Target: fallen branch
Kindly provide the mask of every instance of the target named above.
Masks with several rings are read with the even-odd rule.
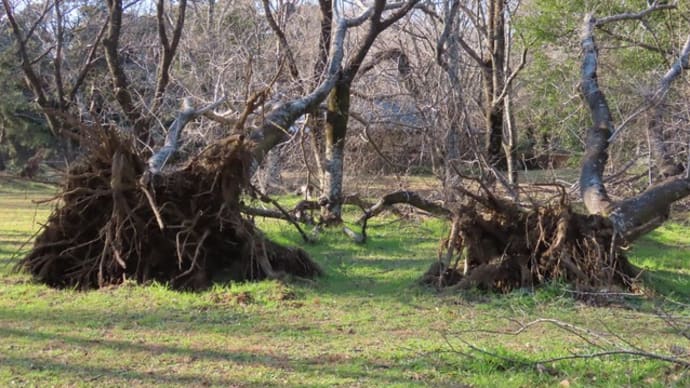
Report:
[[[295,218],[290,215],[279,203],[267,195],[262,192],[252,185],[249,186],[255,194],[257,194],[259,199],[264,202],[270,203],[277,208],[279,212],[283,215],[282,219],[286,220],[294,226],[300,234],[305,242],[310,243],[315,242],[304,232]]]
[[[437,217],[444,218],[450,218],[452,212],[448,209],[437,203],[424,199],[416,193],[411,191],[398,191],[384,195],[376,204],[375,204],[364,211],[365,214],[356,222],[362,224],[367,220],[378,215],[391,206],[397,204],[406,204],[425,211]]]
[[[509,331],[498,331],[477,329],[454,332],[454,339],[462,343],[469,348],[471,352],[479,353],[489,357],[506,361],[512,364],[536,369],[542,373],[545,369],[545,365],[563,361],[578,359],[590,359],[621,355],[638,357],[666,362],[686,368],[690,368],[690,360],[684,359],[690,355],[683,349],[673,350],[671,355],[661,354],[644,350],[637,347],[611,330],[606,333],[598,333],[590,329],[555,319],[540,318],[521,325],[515,330]],[[589,345],[597,349],[597,351],[586,353],[576,353],[564,356],[535,360],[511,357],[482,348],[462,338],[462,334],[486,333],[496,335],[518,336],[530,329],[541,325],[551,325],[579,338]],[[457,349],[453,345],[447,333],[442,333],[443,337],[452,352],[470,357],[475,357],[471,354]],[[612,336],[615,340],[610,339]]]

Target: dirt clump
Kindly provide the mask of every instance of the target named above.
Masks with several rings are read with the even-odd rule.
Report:
[[[90,289],[121,283],[126,279],[135,279],[139,284],[154,280],[167,283],[177,289],[203,289],[216,280],[251,280],[286,276],[313,277],[322,272],[303,249],[284,247],[269,240],[241,212],[241,195],[248,186],[249,149],[242,136],[230,136],[211,145],[183,166],[168,173],[151,175],[143,158],[135,149],[133,140],[117,131],[101,129],[90,133],[85,156],[69,168],[56,208],[35,241],[33,249],[19,264],[38,280],[51,286]]]
[[[468,289],[475,288],[504,292],[517,288],[532,287],[552,281],[559,280],[572,284],[576,290],[633,289],[638,270],[631,265],[623,253],[623,242],[615,233],[609,220],[602,216],[577,214],[564,199],[555,204],[534,206],[530,208],[519,207],[514,203],[500,200],[495,197],[484,198],[457,207],[453,212],[453,225],[449,236],[443,243],[438,262],[433,264],[422,278],[422,282],[440,288]]]

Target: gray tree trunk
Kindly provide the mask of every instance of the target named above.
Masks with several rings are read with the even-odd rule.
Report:
[[[327,99],[327,111],[325,131],[325,159],[322,192],[325,199],[325,205],[321,210],[322,219],[327,223],[339,223],[342,219],[343,176],[345,140],[349,115],[350,99],[350,82],[341,82],[332,90]]]
[[[683,176],[669,178],[649,188],[635,197],[616,203],[609,198],[603,180],[604,168],[608,160],[608,148],[613,126],[611,115],[606,99],[598,84],[597,75],[598,53],[593,33],[598,21],[591,15],[587,15],[584,24],[582,42],[583,53],[581,91],[587,103],[592,117],[593,125],[587,129],[586,148],[580,178],[581,194],[589,213],[598,214],[608,217],[617,233],[629,242],[660,225],[667,219],[671,203],[690,195],[690,182],[687,177]]]

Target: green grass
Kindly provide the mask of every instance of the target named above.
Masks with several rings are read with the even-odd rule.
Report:
[[[18,258],[17,252],[49,214],[52,204],[36,205],[31,201],[52,195],[51,187],[0,182],[0,386],[18,385],[41,386],[398,386],[556,386],[565,379],[573,386],[688,386],[690,380],[682,369],[657,361],[622,356],[555,363],[538,368],[473,352],[466,343],[513,360],[538,360],[594,350],[578,337],[548,325],[535,326],[518,336],[492,334],[480,330],[510,331],[516,328],[515,321],[525,322],[538,318],[553,318],[590,328],[597,332],[613,331],[640,348],[667,355],[672,344],[690,349],[690,342],[681,338],[653,312],[660,307],[688,320],[690,228],[672,224],[659,229],[641,241],[630,254],[636,263],[649,268],[648,277],[658,280],[655,299],[631,298],[614,307],[592,307],[570,298],[562,286],[553,285],[534,292],[517,291],[503,297],[472,292],[461,294],[438,294],[415,283],[435,257],[439,239],[448,227],[439,221],[402,222],[384,218],[372,221],[366,246],[353,245],[339,231],[323,231],[317,244],[305,247],[327,272],[314,282],[220,284],[202,293],[175,292],[160,284],[141,286],[131,284],[90,292],[52,289],[33,282],[28,275],[11,271]],[[267,220],[260,223],[269,236],[284,244],[300,244],[299,234],[282,222]],[[664,301],[661,295],[669,295],[673,301]]]

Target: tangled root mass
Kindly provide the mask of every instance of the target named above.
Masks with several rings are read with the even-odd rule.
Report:
[[[176,289],[203,289],[216,280],[252,280],[289,274],[301,277],[314,277],[322,272],[302,249],[283,247],[267,239],[253,224],[240,213],[240,197],[247,184],[247,173],[250,156],[240,136],[229,137],[210,146],[183,167],[168,174],[146,176],[146,164],[134,149],[130,140],[115,132],[101,131],[91,139],[90,153],[70,168],[56,208],[36,240],[33,249],[20,264],[38,280],[52,286],[88,289],[121,283],[128,278],[141,283],[153,280],[168,283]]]
[[[614,287],[632,290],[637,271],[628,261],[609,221],[602,216],[578,214],[564,201],[554,205],[540,206],[530,210],[524,210],[511,203],[493,201],[491,207],[475,203],[456,208],[451,236],[444,243],[448,250],[444,257],[432,266],[422,278],[423,282],[437,287],[462,289],[477,288],[504,292],[523,287],[531,287],[555,280],[560,280],[572,284],[577,290],[600,290]]]

